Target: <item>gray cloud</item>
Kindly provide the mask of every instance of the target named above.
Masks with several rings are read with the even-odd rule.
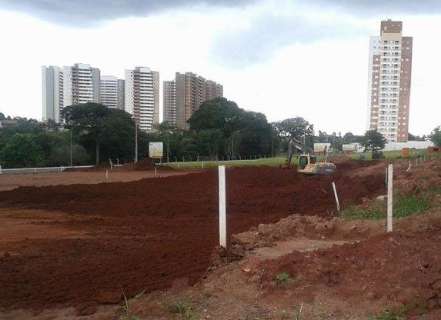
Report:
[[[167,10],[179,8],[186,8],[199,5],[205,5],[219,7],[236,7],[255,2],[257,0],[196,0],[192,1],[186,0],[0,0],[0,8],[5,8],[11,10],[21,11],[47,20],[59,23],[73,25],[88,25],[95,24],[102,21],[117,18],[131,16],[145,16]]]
[[[252,23],[250,28],[233,33],[224,33],[217,38],[212,50],[212,54],[215,60],[222,64],[226,64],[233,67],[241,67],[261,62],[271,58],[274,53],[280,48],[299,43],[309,43],[326,38],[343,38],[367,32],[353,25],[347,26],[337,22],[329,23],[309,19],[303,16],[286,16],[262,15],[255,19]]]
[[[439,14],[441,11],[441,1],[437,0],[309,0],[309,3],[328,5],[334,8],[342,9],[350,13],[366,15],[378,14],[382,15],[387,14]]]

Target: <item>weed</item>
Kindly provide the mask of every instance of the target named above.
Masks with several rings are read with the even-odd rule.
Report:
[[[351,206],[341,211],[341,216],[344,218],[349,220],[362,219],[368,219],[375,220],[382,219],[386,217],[384,205],[380,202],[376,201],[378,202],[374,202],[367,207]]]
[[[425,196],[417,196],[411,195],[413,196],[399,196],[394,206],[394,217],[399,218],[405,217],[413,214],[417,214],[425,211],[430,208],[430,204],[428,198]]]
[[[281,311],[280,319],[283,320],[301,320],[302,318],[303,304],[299,305],[301,306],[296,307],[292,313],[288,311],[284,310]]]
[[[401,312],[397,313],[392,311],[386,310],[379,315],[377,316],[369,317],[369,320],[404,320],[405,318]]]
[[[422,213],[430,208],[430,198],[427,193],[418,196],[412,195],[408,196],[400,195],[396,195],[394,201],[394,207],[393,211],[394,218],[401,218],[416,214]],[[373,201],[366,207],[354,206],[350,206],[341,212],[342,217],[349,220],[361,219],[376,220],[386,218],[386,207],[384,202]]]
[[[294,315],[294,320],[301,320],[302,318],[303,304],[301,304],[298,308],[298,309],[296,308]]]
[[[122,309],[122,315],[120,316],[120,320],[140,320],[140,318],[132,313],[130,310],[130,307],[129,302],[125,294],[123,293],[124,300],[121,307]],[[136,298],[140,297],[144,292],[141,293],[134,297]]]
[[[277,274],[275,278],[276,284],[279,286],[285,285],[291,281],[292,281],[292,279],[289,273],[285,272],[280,272],[282,273]]]
[[[176,314],[180,315],[182,319],[189,320],[193,320],[197,318],[192,306],[190,303],[183,301],[176,301],[168,306],[168,309],[170,313]]]

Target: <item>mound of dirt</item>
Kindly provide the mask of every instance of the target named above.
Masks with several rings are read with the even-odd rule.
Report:
[[[258,268],[265,270],[261,279],[267,292],[275,292],[279,290],[289,290],[293,294],[300,296],[307,294],[312,296],[326,289],[331,296],[355,303],[362,301],[381,301],[383,305],[399,306],[405,304],[417,303],[429,309],[441,309],[441,256],[439,252],[441,248],[441,227],[437,229],[422,233],[397,233],[380,235],[358,243],[339,246],[330,249],[311,252],[296,252],[277,259],[264,261]],[[277,275],[285,271],[294,280],[292,284],[283,289],[276,286],[274,281]]]
[[[345,221],[339,218],[331,218],[315,216],[291,215],[273,224],[259,224],[258,227],[239,234],[233,235],[232,240],[233,244],[243,247],[246,250],[267,246],[272,246],[277,241],[295,238],[322,239],[351,240],[364,239],[371,235],[384,232],[384,228],[380,226],[381,222],[375,221]]]

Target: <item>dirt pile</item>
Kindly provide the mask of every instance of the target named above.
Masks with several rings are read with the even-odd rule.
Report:
[[[441,309],[441,257],[439,253],[441,246],[441,227],[429,232],[406,234],[399,233],[380,235],[358,243],[339,246],[329,249],[306,253],[296,252],[275,260],[265,261],[258,267],[265,270],[262,277],[263,284],[268,292],[276,292],[280,290],[289,290],[293,295],[308,296],[313,299],[315,294],[326,290],[333,296],[355,303],[362,301],[380,302],[384,306],[396,306],[415,303],[419,304],[429,309]],[[293,282],[283,288],[277,286],[275,280],[279,273],[288,273]]]
[[[204,172],[166,178],[148,179],[126,183],[107,183],[92,185],[51,186],[38,188],[24,187],[0,193],[0,206],[5,208],[12,207],[63,211],[79,219],[74,219],[70,222],[53,220],[44,223],[61,225],[87,234],[87,238],[26,240],[18,243],[0,244],[0,252],[11,252],[0,260],[0,308],[42,308],[57,305],[73,305],[85,312],[93,311],[93,305],[119,302],[123,292],[128,296],[168,287],[178,278],[187,278],[190,284],[195,283],[204,274],[210,263],[210,256],[217,242],[217,178],[215,169]],[[363,197],[371,197],[384,193],[384,172],[367,177],[350,178],[345,171],[340,171],[333,177],[311,177],[300,175],[291,169],[263,168],[228,168],[228,206],[230,229],[232,233],[242,232],[263,223],[272,223],[291,214],[333,216],[335,205],[331,187],[331,180],[336,182],[343,206],[352,203],[360,203]]]
[[[433,160],[421,163],[416,165],[412,162],[409,170],[407,170],[409,167],[407,161],[402,162],[400,174],[398,174],[395,182],[395,186],[403,193],[408,194],[417,194],[423,191],[429,191],[435,188],[441,188],[441,162],[437,160]]]
[[[293,238],[323,239],[350,240],[364,239],[371,235],[377,234],[385,230],[379,227],[380,223],[376,221],[345,221],[337,217],[330,218],[314,216],[291,215],[273,224],[259,224],[257,228],[255,227],[245,232],[233,235],[232,239],[232,243],[242,247],[246,250],[267,246],[272,246],[278,241]]]

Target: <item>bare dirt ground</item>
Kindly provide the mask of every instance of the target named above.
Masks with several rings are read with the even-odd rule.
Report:
[[[33,188],[27,187],[0,193],[0,226],[4,223],[0,243],[0,319],[27,319],[34,313],[35,319],[76,319],[79,314],[90,314],[82,319],[120,319],[122,292],[130,297],[144,291],[144,296],[130,300],[130,311],[144,319],[293,319],[302,307],[302,319],[367,319],[367,315],[408,302],[418,302],[430,307],[430,317],[436,319],[441,297],[438,287],[441,216],[439,211],[400,220],[393,235],[384,235],[384,221],[345,221],[335,217],[335,205],[330,183],[335,180],[344,207],[384,193],[384,163],[340,163],[341,170],[333,177],[305,177],[287,169],[264,168],[243,168],[228,170],[230,227],[233,233],[234,252],[240,260],[226,264],[223,257],[212,259],[217,237],[216,171],[207,171],[189,175],[129,182]],[[426,167],[404,174],[405,165],[397,169],[397,184],[405,185],[409,193],[440,184],[439,164],[427,163]],[[279,283],[276,279],[280,273],[288,273],[288,280]],[[384,275],[393,271],[397,273],[390,280]]]
[[[99,171],[78,171],[54,173],[22,174],[4,174],[0,175],[0,191],[12,190],[21,186],[46,186],[61,185],[84,184],[96,184],[108,182],[127,182],[134,181],[146,178],[154,178],[155,174],[153,170],[147,171],[136,171],[120,170],[110,171],[108,180],[106,177],[105,170]],[[157,170],[157,176],[163,177],[186,174],[186,172],[181,171],[161,170]]]

